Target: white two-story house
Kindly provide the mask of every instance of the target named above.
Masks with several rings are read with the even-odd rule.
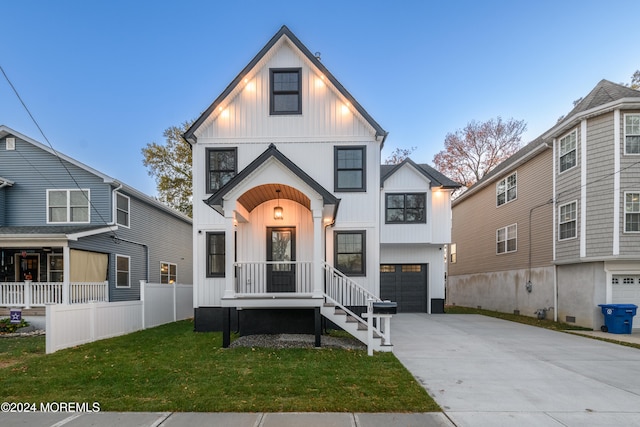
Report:
[[[447,243],[450,232],[450,191],[456,184],[437,173],[431,175],[421,167],[409,162],[387,171],[388,178],[381,176],[381,152],[387,133],[287,27],[282,27],[183,135],[193,148],[194,290],[195,330],[238,329],[241,334],[278,332],[319,333],[323,317],[337,322],[333,315],[337,306],[358,317],[370,299],[379,299],[381,294],[381,225],[403,228],[401,235],[411,235],[411,226],[449,230],[438,235],[439,242]],[[428,291],[425,274],[423,311],[430,311],[429,292],[437,299],[444,299],[444,273],[441,277],[441,291]],[[389,255],[385,265],[403,265],[404,260]],[[429,209],[444,210],[435,217],[444,223],[434,225]],[[386,197],[382,185],[394,189],[395,198]],[[390,204],[391,220],[385,222],[385,200]],[[382,239],[391,246],[402,244],[386,235]],[[424,257],[409,262],[424,265],[431,261]],[[432,192],[442,198],[433,203]],[[401,182],[413,176],[414,183]]]

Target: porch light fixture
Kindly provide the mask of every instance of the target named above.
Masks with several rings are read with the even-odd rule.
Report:
[[[280,206],[279,201],[279,195],[281,190],[280,189],[276,189],[277,197],[277,205],[274,209],[274,219],[277,220],[283,220],[283,208]]]

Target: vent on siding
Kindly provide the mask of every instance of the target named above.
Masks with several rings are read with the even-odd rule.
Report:
[[[15,150],[15,138],[13,137],[7,137],[6,140],[6,150]]]

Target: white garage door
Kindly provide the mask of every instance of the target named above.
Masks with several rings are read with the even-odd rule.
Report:
[[[634,304],[640,307],[640,275],[612,275],[612,304]],[[636,313],[636,315],[633,319],[633,329],[640,329],[640,319],[638,316],[640,313]]]

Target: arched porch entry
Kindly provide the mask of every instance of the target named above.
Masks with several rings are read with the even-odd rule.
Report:
[[[225,217],[225,254],[235,254],[225,258],[225,289],[222,301],[222,307],[251,308],[302,307],[319,307],[323,297],[324,232],[326,227],[335,221],[339,200],[285,156],[272,144],[269,148],[205,202]]]

